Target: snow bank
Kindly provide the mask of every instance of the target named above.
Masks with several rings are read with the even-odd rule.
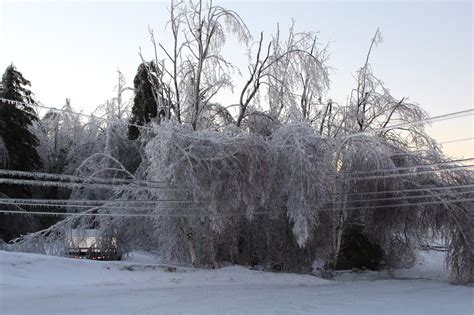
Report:
[[[130,261],[110,262],[80,260],[40,255],[0,251],[0,314],[49,313],[125,314],[174,313],[221,313],[229,314],[252,313],[311,314],[323,313],[352,314],[364,313],[391,314],[398,313],[467,314],[473,311],[473,287],[448,285],[445,281],[412,279],[404,280],[387,280],[331,281],[320,279],[310,275],[278,274],[251,270],[238,266],[228,267],[217,270],[204,270],[167,266],[156,263],[156,257],[140,253],[131,254]]]

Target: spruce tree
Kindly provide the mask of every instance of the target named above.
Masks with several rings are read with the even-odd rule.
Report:
[[[134,86],[135,94],[130,121],[131,124],[144,125],[157,116],[157,105],[153,93],[153,86],[149,78],[146,65],[143,62],[138,68],[137,73],[134,79]],[[130,125],[129,127],[128,134],[129,139],[133,140],[137,139],[140,133],[138,127]]]
[[[31,133],[30,128],[34,121],[38,120],[34,110],[31,106],[34,102],[32,97],[32,93],[29,89],[30,83],[13,65],[9,65],[2,77],[0,93],[0,98],[21,102],[21,104],[14,104],[4,101],[0,101],[0,145],[2,148],[4,160],[1,167],[12,170],[33,171],[39,168],[41,163],[36,148],[38,144],[38,139]],[[18,215],[0,215],[0,239],[9,240],[22,234],[36,230],[38,227],[36,218],[30,216]],[[27,198],[32,195],[28,187],[12,185],[0,185],[0,198]],[[18,206],[8,205],[3,205],[4,210],[18,210]]]
[[[35,111],[31,106],[34,102],[32,96],[32,92],[29,90],[30,82],[24,78],[22,74],[12,65],[8,66],[2,78],[2,88],[0,92],[0,98],[21,102],[22,104],[13,105],[3,102],[0,106],[0,134],[8,154],[6,165],[8,169],[17,170],[30,171],[38,169],[41,163],[36,148],[38,144],[38,139],[31,133],[30,128],[34,121],[38,120]]]

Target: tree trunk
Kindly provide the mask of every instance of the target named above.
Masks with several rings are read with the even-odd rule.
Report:
[[[188,247],[189,252],[191,260],[191,264],[194,269],[197,265],[197,261],[196,250],[194,245],[193,236],[193,232],[191,231],[186,231],[181,225],[180,228],[182,232],[184,235],[184,239]]]
[[[210,244],[210,262],[212,269],[218,269],[219,267],[218,263],[216,259],[216,254],[215,242],[214,237],[211,237]]]
[[[187,233],[186,236],[186,243],[187,243],[191,259],[191,264],[193,268],[196,268],[197,264],[196,252],[194,244],[192,237],[192,233]]]
[[[345,209],[344,211],[345,205],[345,200],[341,200],[341,201],[334,204],[341,209],[338,214],[337,219],[337,225],[335,229],[334,252],[332,260],[329,267],[336,271],[336,269],[342,246],[344,230],[345,221],[347,215]],[[339,190],[336,184],[336,194]]]
[[[338,226],[336,227],[334,251],[334,255],[332,263],[332,268],[335,269],[337,265],[342,245],[342,240],[344,229],[344,216],[343,211],[342,209],[339,215],[339,219]]]

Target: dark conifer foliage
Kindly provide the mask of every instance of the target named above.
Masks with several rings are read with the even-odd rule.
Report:
[[[25,104],[17,105],[2,104],[0,107],[0,135],[5,145],[8,155],[7,165],[8,169],[29,171],[38,169],[41,163],[36,148],[38,144],[38,140],[31,132],[29,128],[38,119],[34,110],[31,106]],[[29,104],[33,104],[32,92],[29,90],[30,82],[24,78],[22,74],[12,65],[8,66],[2,78],[2,89],[0,92],[0,97]]]
[[[1,98],[22,102],[27,104],[15,105],[0,102],[0,137],[3,154],[2,168],[13,170],[31,171],[36,170],[40,167],[41,161],[36,149],[39,143],[38,139],[31,133],[30,128],[34,121],[38,120],[34,109],[29,104],[33,104],[32,92],[29,90],[30,82],[12,65],[8,66],[2,78],[0,93]],[[35,220],[31,217],[27,216],[17,217],[5,215],[1,215],[0,220],[0,238],[7,240],[37,229]],[[31,192],[27,187],[6,185],[0,185],[0,198],[10,197],[25,198],[30,196]],[[4,210],[7,207],[13,210],[18,210],[17,206],[3,206]]]
[[[138,68],[137,73],[134,79],[134,86],[135,94],[130,123],[139,125],[143,125],[151,121],[151,119],[157,117],[157,105],[153,93],[153,85],[150,79],[147,69],[147,65],[142,63]],[[128,137],[132,140],[137,139],[139,135],[139,129],[135,126],[129,126]]]

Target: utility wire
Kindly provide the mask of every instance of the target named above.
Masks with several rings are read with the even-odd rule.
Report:
[[[473,165],[466,165],[458,166],[450,168],[446,168],[433,170],[429,170],[410,172],[399,174],[378,175],[374,176],[360,177],[350,178],[352,177],[342,178],[336,178],[336,181],[346,181],[361,180],[378,179],[395,178],[411,176],[416,176],[416,175],[433,173],[446,172],[467,169],[473,167],[474,167],[474,163]]]
[[[330,195],[347,195],[351,196],[352,195],[373,195],[393,193],[395,194],[399,193],[410,192],[425,191],[442,190],[459,189],[470,188],[474,187],[474,184],[464,184],[462,185],[451,185],[447,186],[429,187],[424,188],[406,189],[390,190],[380,191],[358,192],[349,192],[331,193],[327,194]]]
[[[151,211],[158,210],[174,210],[189,209],[193,209],[188,207],[182,207],[182,206],[178,208],[174,207],[166,208],[159,207],[139,206],[131,206],[109,205],[87,205],[81,204],[83,205],[63,204],[50,204],[30,202],[26,201],[18,202],[10,201],[7,199],[0,199],[0,204],[11,205],[31,206],[44,207],[50,207],[73,208],[88,208],[99,207],[100,209],[109,210],[147,210]]]
[[[91,177],[85,177],[70,175],[57,174],[37,172],[25,171],[20,171],[4,169],[0,169],[0,175],[8,176],[12,177],[17,176],[17,177],[36,178],[50,179],[53,180],[75,182],[92,182],[102,184],[116,185],[117,184],[132,184],[147,185],[162,184],[166,184],[166,182],[151,181],[122,179],[116,178],[109,179],[105,178]],[[160,188],[160,186],[146,186],[149,187]]]
[[[327,173],[326,175],[330,176],[353,175],[369,175],[373,174],[389,172],[393,172],[407,170],[411,170],[421,168],[425,168],[435,166],[456,164],[461,162],[465,162],[474,160],[474,158],[465,158],[463,159],[453,160],[449,161],[437,162],[417,165],[402,167],[386,168],[378,169],[370,171],[353,171],[334,173]]]
[[[148,208],[144,206],[131,207],[128,205],[133,204],[157,205],[160,203],[195,204],[205,202],[205,200],[180,200],[174,199],[150,200],[82,200],[60,199],[30,199],[6,198],[0,200],[0,204],[23,205],[53,207],[87,208],[93,206],[99,206],[103,209],[125,209],[148,210],[153,210],[157,208]],[[386,194],[391,193],[395,194],[419,192],[429,192],[432,194],[427,194],[378,198],[363,199],[352,199],[345,201],[350,203],[361,202],[386,201],[412,199],[435,197],[473,193],[473,190],[461,191],[456,191],[442,192],[444,190],[474,188],[474,183],[467,185],[456,185],[440,187],[434,187],[426,188],[370,192],[350,193],[328,194],[329,195],[345,195],[349,196]],[[175,210],[178,208],[159,208],[165,210]],[[437,190],[441,190],[441,192],[435,193],[432,192]],[[337,203],[337,201],[329,201],[329,203]]]
[[[336,137],[334,139],[345,139],[350,138],[355,136],[368,135],[384,131],[387,131],[400,128],[408,127],[421,124],[446,120],[472,115],[474,114],[474,109],[468,109],[460,111],[457,112],[453,112],[441,115],[435,116],[430,117],[411,122],[398,124],[385,127],[356,133],[344,136]]]
[[[446,141],[440,142],[437,143],[439,144],[448,144],[452,143],[468,141],[470,140],[474,140],[474,137],[472,137],[468,138],[458,139]]]
[[[159,187],[137,186],[89,183],[85,182],[80,183],[70,182],[58,182],[38,179],[36,180],[19,179],[11,178],[0,178],[0,184],[43,186],[75,188],[85,187],[90,188],[117,188],[134,191],[139,190],[173,189],[179,189],[171,186],[167,187],[163,186]],[[455,167],[431,170],[417,171],[398,174],[378,175],[374,176],[360,177],[335,178],[340,181],[363,180],[376,179],[395,178],[418,175],[421,174],[444,172],[459,170],[473,167],[474,165],[462,165]],[[33,175],[36,174],[33,172],[27,172]],[[432,164],[436,166],[440,164]],[[413,170],[413,167],[409,168]]]
[[[384,131],[421,124],[451,119],[458,118],[474,114],[474,109],[468,109],[461,111],[448,113],[446,114],[435,116],[430,117],[411,122],[398,124],[381,128],[365,131],[352,134],[334,138],[337,139],[343,139],[350,138],[355,136],[371,134],[379,132]],[[10,100],[4,98],[0,98],[1,102],[12,105],[20,105],[35,106],[46,109],[69,113],[89,118],[98,120],[107,121],[107,119],[105,118],[75,112],[37,104],[30,104],[22,102]],[[135,124],[127,122],[127,125],[149,130],[156,132],[158,129],[145,126]]]
[[[68,199],[39,199],[17,198],[6,198],[4,199],[0,198],[0,202],[4,200],[8,200],[15,203],[29,202],[49,204],[84,204],[98,206],[105,204],[107,205],[124,204],[150,204],[154,205],[164,202],[189,203],[193,203],[197,201],[191,200],[165,199],[153,200],[127,200],[123,199],[101,200],[90,200]]]
[[[388,208],[397,207],[416,206],[425,205],[442,204],[451,203],[451,204],[455,203],[459,203],[470,202],[474,201],[474,198],[464,198],[466,199],[450,200],[431,201],[423,202],[418,202],[401,204],[386,205],[370,206],[364,207],[366,206],[356,207],[348,207],[329,209],[323,209],[319,211],[331,211],[354,210],[368,210],[375,209]]]
[[[41,186],[48,187],[72,188],[81,188],[83,187],[88,188],[111,189],[117,188],[118,189],[137,192],[138,191],[162,190],[169,189],[179,189],[176,187],[152,187],[140,186],[122,185],[100,184],[90,183],[82,182],[84,183],[61,182],[42,180],[13,179],[11,178],[0,178],[0,184],[21,185]]]
[[[3,98],[0,98],[0,102],[2,102],[11,105],[21,105],[34,106],[45,109],[76,115],[92,119],[104,121],[108,121],[108,119],[101,117],[99,117],[92,115],[85,114],[67,110],[57,108],[38,104],[34,103],[35,104],[30,104],[22,102],[16,101],[11,100]],[[126,124],[130,126],[134,126],[138,128],[144,129],[156,132],[157,130],[154,128],[140,125],[127,122]]]
[[[382,201],[402,200],[411,199],[415,199],[426,198],[437,197],[454,195],[465,194],[474,194],[474,190],[469,190],[471,191],[457,192],[448,192],[433,194],[418,195],[390,197],[384,198],[361,199],[349,199],[344,202],[351,203],[363,202]],[[341,201],[339,201],[332,201],[328,203],[337,203]],[[455,199],[451,199],[448,201],[456,201]]]
[[[0,213],[9,214],[41,215],[62,216],[95,216],[118,217],[150,217],[154,218],[163,217],[212,217],[241,216],[247,216],[247,213],[229,213],[207,214],[141,214],[119,213],[73,213],[37,211],[30,211],[4,210],[0,210]],[[271,213],[266,211],[264,212],[255,212],[249,215],[263,215]]]
[[[453,194],[472,194],[474,191],[466,191],[464,192],[444,193],[409,196],[404,196],[381,198],[363,199],[347,200],[344,202],[351,203],[380,201],[404,200],[411,199],[429,198],[436,197],[441,197],[443,196],[448,197]],[[38,202],[30,202],[26,200],[19,201],[14,199],[0,199],[0,204],[11,205],[33,206],[46,207],[82,208],[90,208],[94,205],[86,205],[82,204],[76,205],[67,203],[63,204],[59,203],[53,203],[49,204]],[[104,205],[103,205],[99,206],[101,210],[145,210],[149,211],[162,210],[194,210],[202,208],[190,207],[170,207],[166,208],[160,207],[151,208],[146,206],[141,207],[137,206]],[[331,201],[327,204],[335,204],[339,201]],[[448,201],[456,202],[456,199],[449,199]]]
[[[97,216],[120,217],[216,217],[235,216],[262,215],[275,214],[271,211],[258,211],[250,214],[244,213],[229,213],[207,214],[140,214],[118,213],[61,213],[57,212],[35,211],[2,210],[0,210],[0,213],[9,214],[39,215],[66,216]],[[353,207],[320,209],[317,211],[323,211],[328,212],[332,211],[353,210],[365,210],[389,208],[418,206],[422,205],[445,204],[449,203],[451,204],[455,204],[474,201],[474,198],[466,198],[464,199],[454,200],[434,201],[410,203],[402,204],[361,207]]]
[[[40,199],[18,198],[0,198],[0,203],[9,204],[29,204],[37,206],[56,206],[54,205],[75,207],[80,206],[94,206],[127,208],[123,206],[123,204],[127,205],[131,204],[146,205],[157,205],[161,203],[174,203],[178,204],[185,203],[190,203],[194,204],[208,201],[203,199],[195,200],[171,199],[147,200],[127,200],[123,199],[95,200],[65,199]],[[386,194],[390,193],[393,194],[421,192],[430,192],[431,194],[412,195],[408,196],[407,195],[395,197],[376,198],[364,199],[351,199],[346,201],[351,202],[358,202],[375,201],[392,200],[408,198],[414,198],[429,197],[454,194],[468,194],[474,192],[473,190],[461,191],[456,191],[442,192],[442,190],[464,189],[469,188],[474,188],[474,184],[469,184],[465,185],[452,185],[448,186],[398,190],[384,191],[361,192],[328,194],[329,195],[359,195]],[[441,192],[435,193],[432,192],[437,190],[441,190]]]

